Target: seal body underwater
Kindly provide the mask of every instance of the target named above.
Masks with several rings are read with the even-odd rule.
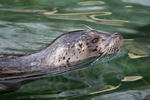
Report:
[[[24,84],[34,80],[40,79],[40,78],[53,76],[72,71],[86,67],[96,59],[98,58],[115,54],[120,48],[122,44],[123,39],[121,35],[117,33],[112,34],[108,34],[96,31],[97,30],[79,30],[75,31],[72,31],[62,35],[57,38],[45,48],[38,52],[28,55],[20,55],[22,56],[14,55],[0,55],[0,93],[5,93],[16,90],[21,86]]]

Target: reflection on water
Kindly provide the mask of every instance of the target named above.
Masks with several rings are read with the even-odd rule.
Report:
[[[135,81],[139,80],[143,78],[142,76],[125,76],[127,77],[123,77],[125,78],[120,81],[124,82]]]
[[[149,95],[150,96],[149,94],[150,90],[150,89],[148,89],[144,88],[146,89],[135,90],[131,90],[122,92],[118,92],[104,95],[98,96],[95,97],[90,100],[149,100],[150,99]]]
[[[128,2],[132,3],[139,4],[146,6],[150,6],[150,1],[148,0],[121,0],[124,2]]]
[[[149,38],[148,40],[144,39],[146,40],[138,39],[134,40],[136,39],[130,39],[128,40],[124,40],[124,43],[129,52],[128,54],[131,59],[134,59],[143,57],[147,57],[150,55],[149,46],[148,48],[149,42]],[[144,42],[141,42],[142,41]]]
[[[45,12],[47,10],[28,10],[30,9],[26,10],[14,9],[2,8],[0,8],[0,11],[8,11],[12,12],[25,13],[36,13]]]
[[[46,98],[50,98],[63,97],[67,97],[76,96],[74,97],[78,96],[89,95],[94,95],[100,93],[106,92],[109,91],[114,90],[120,87],[120,85],[116,86],[113,86],[109,85],[106,89],[91,91],[90,89],[86,89],[82,90],[84,89],[69,91],[65,91],[58,94],[54,94],[42,95],[33,95],[29,97],[23,96],[25,97],[18,97],[19,99],[22,98],[33,98],[31,99],[35,98],[33,99],[38,98],[43,98],[41,99]]]
[[[112,25],[116,26],[114,25],[119,26],[121,26],[125,24],[125,23],[129,21],[119,20],[114,20],[104,19],[96,18],[96,16],[104,16],[113,14],[110,12],[95,12],[81,13],[73,13],[59,14],[60,13],[55,14],[51,14],[51,11],[50,13],[48,12],[43,13],[49,18],[55,19],[59,19],[72,20],[74,20],[87,21],[92,22],[98,24]]]
[[[83,2],[79,2],[78,4],[82,6],[86,6],[95,5],[102,5],[106,3],[102,1],[85,1]]]
[[[58,36],[65,32],[80,29],[89,29],[84,26],[101,31],[112,33],[114,32],[118,32],[124,36],[124,46],[120,52],[113,59],[111,58],[101,59],[95,62],[92,66],[88,68],[63,75],[58,76],[49,78],[45,78],[25,85],[20,89],[18,91],[0,96],[1,100],[6,100],[14,98],[21,99],[30,99],[34,98],[38,99],[45,98],[55,99],[56,98],[60,99],[83,100],[148,100],[150,96],[150,92],[149,88],[150,78],[149,72],[150,68],[150,34],[149,36],[150,30],[150,14],[149,12],[150,8],[150,4],[149,0],[121,0],[114,1],[106,0],[97,1],[99,0],[92,1],[86,0],[74,0],[76,1],[68,0],[20,0],[0,0],[0,53],[15,53],[19,54],[30,53],[39,50],[44,47],[48,44]]]
[[[104,7],[94,6],[90,7],[81,7],[70,9],[73,11],[83,11],[88,10],[86,11],[97,10],[101,10],[106,9]]]

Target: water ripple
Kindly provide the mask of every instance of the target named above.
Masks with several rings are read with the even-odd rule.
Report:
[[[72,20],[76,20],[85,21],[92,22],[98,24],[112,25],[115,26],[122,26],[129,21],[121,20],[106,19],[95,18],[97,17],[95,16],[107,16],[113,14],[110,12],[89,12],[75,13],[57,13],[53,14],[50,12],[44,12],[43,14],[47,16],[49,18],[53,19],[57,19]]]
[[[101,5],[105,3],[102,1],[85,1],[83,2],[79,2],[78,4],[82,6],[97,5]]]

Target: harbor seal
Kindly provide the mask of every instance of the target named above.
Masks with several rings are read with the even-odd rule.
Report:
[[[0,93],[4,93],[16,90],[17,89],[24,84],[34,80],[40,79],[40,78],[53,76],[68,72],[69,72],[86,67],[96,59],[101,57],[101,58],[115,54],[120,48],[122,44],[123,37],[119,34],[118,33],[110,34],[99,32],[95,30],[79,30],[75,31],[72,31],[64,34],[58,37],[45,48],[39,51],[40,52],[33,53],[29,55],[0,55]]]

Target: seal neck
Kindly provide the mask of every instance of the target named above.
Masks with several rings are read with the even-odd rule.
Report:
[[[51,55],[52,53],[50,49],[51,49],[51,46],[50,46],[46,48],[36,53],[35,53],[28,55],[21,56],[15,55],[0,55],[0,66],[3,70],[3,68],[12,70],[16,70],[24,72],[34,71],[38,71],[44,68],[45,68],[46,64],[47,65],[46,61],[47,57]]]

